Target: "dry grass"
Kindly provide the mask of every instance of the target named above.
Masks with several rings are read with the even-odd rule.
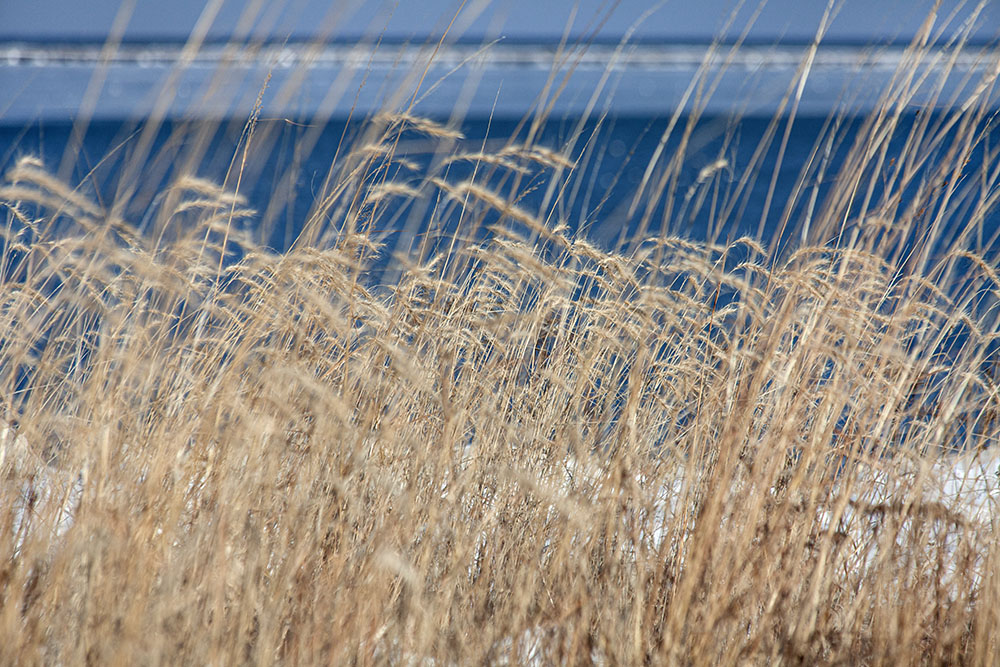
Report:
[[[235,192],[183,173],[175,178],[150,234],[115,216],[128,205],[101,205],[51,176],[37,160],[22,159],[0,185],[5,216],[0,313],[0,392],[8,420],[0,445],[0,643],[6,660],[28,663],[369,663],[954,664],[992,665],[1000,661],[1000,548],[996,537],[998,396],[996,259],[971,252],[965,238],[942,250],[935,244],[955,218],[970,226],[989,219],[997,196],[996,149],[985,141],[989,107],[982,98],[912,127],[902,153],[885,159],[909,90],[900,84],[865,126],[824,204],[790,225],[804,241],[778,252],[750,238],[728,243],[697,242],[661,235],[608,251],[570,234],[550,210],[534,211],[521,199],[524,178],[538,177],[573,192],[573,153],[514,141],[494,151],[464,145],[457,131],[407,113],[384,116],[339,161],[298,245],[282,255],[267,251],[239,221],[254,216]],[[435,220],[459,219],[460,229],[399,260],[399,279],[376,285],[384,199],[428,202]],[[405,126],[448,145],[425,174],[388,178]],[[680,161],[653,168],[641,201],[670,196]],[[986,152],[982,174],[961,174],[974,151]],[[454,162],[478,164],[472,179],[449,178]],[[946,449],[966,449],[958,482]],[[691,188],[709,188],[725,164],[718,163]],[[493,220],[488,241],[463,242]],[[873,181],[886,187],[858,207]],[[931,52],[916,43],[915,61]]]

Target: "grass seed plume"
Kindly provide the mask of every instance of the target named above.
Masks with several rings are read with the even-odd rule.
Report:
[[[783,230],[771,239],[732,235],[753,182],[770,176],[756,154],[749,167],[721,155],[708,165],[687,165],[684,151],[699,117],[698,103],[678,108],[670,128],[684,137],[679,152],[647,165],[632,208],[641,230],[661,228],[609,246],[590,239],[564,203],[587,192],[585,164],[602,156],[601,124],[556,146],[537,143],[545,106],[508,136],[474,143],[452,121],[424,118],[411,105],[373,116],[339,150],[294,243],[275,251],[235,176],[267,145],[267,128],[248,122],[227,180],[205,177],[208,140],[185,144],[192,152],[160,180],[156,159],[130,165],[111,202],[84,182],[62,180],[35,156],[17,159],[0,181],[0,409],[0,645],[7,660],[29,663],[192,662],[313,664],[452,663],[749,664],[998,664],[1000,619],[998,277],[995,246],[976,242],[970,230],[995,225],[999,174],[991,98],[997,68],[989,68],[959,101],[904,125],[901,114],[932,81],[917,80],[930,59],[965,48],[959,37],[943,48],[915,39],[875,113],[855,127],[832,115],[789,200],[769,203]],[[681,222],[709,209],[716,234],[695,240],[676,233]],[[795,118],[776,115],[757,152],[763,155]],[[837,174],[828,174],[823,152],[836,144],[845,154]]]

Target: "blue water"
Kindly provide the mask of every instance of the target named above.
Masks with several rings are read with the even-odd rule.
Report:
[[[633,239],[645,226],[645,235],[667,233],[700,240],[726,240],[749,234],[772,244],[797,241],[810,204],[816,212],[834,185],[842,162],[863,123],[862,118],[845,118],[832,128],[824,117],[797,118],[779,161],[784,121],[778,125],[776,136],[753,168],[754,155],[772,119],[707,117],[695,123],[673,195],[634,197],[670,119],[661,117],[622,117],[583,122],[573,118],[549,120],[539,132],[534,142],[580,159],[576,170],[552,192],[550,171],[541,169],[519,179],[508,172],[479,168],[479,178],[534,214],[548,200],[549,223],[560,222],[608,249]],[[106,207],[124,184],[137,183],[124,217],[143,230],[151,225],[164,187],[193,153],[190,170],[202,177],[235,185],[259,214],[248,223],[258,238],[279,252],[293,245],[311,211],[324,196],[324,183],[332,162],[343,159],[345,148],[356,144],[365,127],[363,123],[331,122],[320,128],[278,119],[259,122],[244,162],[240,142],[244,124],[166,123],[157,133],[147,157],[137,162],[143,125],[108,121],[90,125],[78,152],[71,158],[71,181]],[[459,228],[457,211],[432,194],[425,202],[399,200],[384,206],[372,226],[391,249],[414,247],[426,230],[435,230],[442,238],[467,231]],[[64,158],[71,132],[70,123],[48,123],[19,127],[0,127],[0,165],[6,170],[20,155],[37,155],[54,171]],[[529,130],[517,119],[465,119],[456,152],[498,151],[511,136],[522,142]],[[441,143],[406,131],[395,153],[416,164],[417,170],[391,170],[389,178],[416,186],[438,160]],[[805,165],[823,160],[823,151],[814,155],[819,138],[832,135],[825,174],[820,180],[813,169],[796,198],[792,195]],[[686,121],[683,117],[662,150],[651,178],[656,181],[664,165],[674,157]],[[979,250],[989,247],[1000,223],[995,212],[972,236]],[[472,175],[472,163],[457,163],[437,174],[454,184]],[[913,114],[903,119],[889,149],[890,161],[919,117]],[[987,145],[995,146],[1000,138],[996,125],[981,128]],[[962,174],[976,175],[984,150],[977,150]],[[756,175],[742,192],[737,189],[740,176],[751,171]],[[961,230],[963,210],[956,208],[953,234]],[[325,224],[330,230],[341,224],[332,218]],[[707,178],[705,167],[718,166]],[[767,205],[772,179],[775,189]],[[138,163],[142,170],[129,172]]]
[[[775,247],[799,242],[810,205],[819,210],[836,183],[843,160],[865,122],[860,117],[844,118],[833,129],[825,118],[799,118],[792,127],[783,154],[779,149],[786,123],[779,123],[776,139],[757,156],[755,176],[741,194],[736,194],[740,177],[750,169],[771,122],[770,118],[705,117],[694,125],[673,198],[642,196],[633,210],[634,197],[669,122],[667,118],[621,117],[603,121],[552,120],[541,129],[534,143],[561,151],[580,161],[561,195],[547,198],[552,175],[541,168],[518,180],[508,172],[483,170],[476,178],[508,196],[518,192],[518,206],[534,213],[547,200],[552,222],[565,222],[572,231],[610,249],[637,238],[649,204],[645,235],[667,233],[698,240],[729,240],[750,234]],[[165,187],[184,166],[190,150],[196,158],[190,163],[196,175],[221,182],[228,172],[231,190],[242,165],[239,190],[259,213],[248,224],[250,231],[278,252],[292,246],[303,233],[303,225],[322,198],[330,164],[343,159],[346,146],[355,146],[365,127],[362,123],[332,122],[322,128],[270,120],[258,128],[244,164],[240,142],[243,125],[168,124],[159,129],[147,158],[136,163],[143,125],[98,122],[90,127],[77,153],[70,158],[71,181],[106,208],[123,186],[138,183],[123,216],[143,231],[150,232]],[[372,225],[390,250],[409,249],[435,234],[439,244],[469,233],[456,205],[447,205],[434,191],[421,201],[399,200],[385,207]],[[46,123],[17,128],[0,127],[0,164],[6,170],[22,155],[37,155],[54,171],[63,160],[73,127],[67,123]],[[455,151],[498,151],[511,136],[522,142],[528,130],[517,120],[465,119],[460,128],[464,136]],[[442,144],[408,131],[398,143],[397,154],[415,163],[416,170],[392,170],[390,177],[416,186],[440,158],[435,152]],[[985,251],[994,264],[1000,220],[995,210],[965,243],[974,250]],[[812,169],[799,195],[794,194],[801,173],[816,157],[817,140],[830,135],[826,174],[821,181]],[[957,197],[946,233],[937,240],[938,246],[947,244],[967,230],[968,210]],[[898,155],[918,115],[904,117],[888,148],[887,161]],[[934,354],[956,357],[968,336],[957,329],[946,337]],[[975,150],[960,177],[974,186],[982,172],[984,149]],[[454,184],[470,177],[473,167],[468,163],[457,163],[437,174]],[[675,157],[681,131],[676,131],[660,152],[659,166]],[[997,146],[1000,135],[995,125],[985,124],[980,130],[983,146]],[[989,345],[981,365],[985,370],[1000,352],[1000,340]],[[26,391],[31,375],[25,374],[16,385],[19,393]],[[937,400],[936,389],[920,397],[928,406]],[[704,169],[723,159],[725,164],[704,178]],[[923,240],[916,237],[903,240],[905,252]],[[340,223],[332,217],[324,230],[335,233]],[[961,427],[954,440],[959,443],[968,435]],[[900,194],[903,199],[915,195],[913,186]],[[499,216],[493,213],[484,222],[496,222]],[[662,171],[652,169],[654,181]]]

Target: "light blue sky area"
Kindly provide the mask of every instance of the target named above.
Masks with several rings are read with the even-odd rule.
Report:
[[[126,40],[178,41],[186,39],[200,18],[214,16],[207,37],[217,41],[248,30],[257,37],[275,40],[317,38],[350,40],[382,34],[386,40],[422,40],[441,34],[454,18],[450,34],[469,40],[494,39],[545,41],[559,39],[569,24],[571,40],[595,33],[602,39],[617,40],[634,26],[634,38],[642,40],[703,41],[721,34],[729,16],[737,15],[727,33],[732,38],[745,28],[759,8],[758,0],[672,0],[660,3],[643,0],[579,0],[511,0],[496,2],[485,0],[341,0],[291,0],[282,3],[265,0],[133,0],[1,0],[0,5],[0,41],[105,41],[120,9],[129,17]],[[865,43],[907,40],[915,33],[933,4],[933,0],[843,0],[828,32],[828,40]],[[770,43],[783,40],[802,41],[812,37],[826,8],[825,0],[770,0],[764,4],[748,36],[752,41]],[[1000,2],[991,0],[984,6],[978,38],[991,39],[1000,27]],[[939,14],[943,19],[959,6],[963,17],[975,3],[944,0]]]

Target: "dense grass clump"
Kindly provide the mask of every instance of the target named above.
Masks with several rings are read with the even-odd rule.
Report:
[[[834,184],[778,242],[743,237],[729,242],[649,234],[616,248],[599,247],[560,222],[558,196],[538,211],[523,196],[527,186],[571,193],[581,145],[543,148],[521,137],[493,150],[466,146],[451,127],[409,114],[382,115],[338,160],[298,242],[281,254],[267,248],[244,221],[255,218],[236,190],[184,173],[171,177],[151,223],[140,229],[124,217],[129,201],[100,202],[55,177],[36,158],[21,158],[0,184],[5,221],[0,276],[0,395],[6,415],[0,460],[0,644],[8,659],[52,663],[569,663],[995,664],[1000,657],[1000,547],[996,539],[1000,398],[996,356],[998,278],[994,254],[952,231],[989,222],[998,194],[987,79],[964,103],[897,134],[898,113],[913,93],[905,73],[857,137],[819,137],[848,143],[848,154]],[[434,224],[409,251],[390,258],[382,230],[396,198],[428,211]],[[698,204],[716,176],[710,168],[689,191],[675,186],[681,155],[637,188],[639,218],[648,201],[675,196],[681,213]],[[441,143],[424,174],[410,169],[397,141],[404,130]],[[905,69],[931,52],[917,43]],[[458,163],[475,165],[469,178],[449,171]],[[962,172],[975,155],[980,173]]]

